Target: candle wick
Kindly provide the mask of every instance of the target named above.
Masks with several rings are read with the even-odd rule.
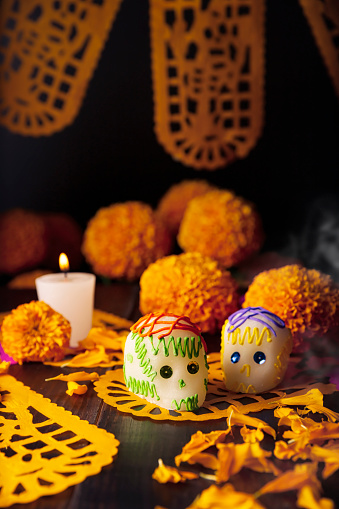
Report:
[[[67,279],[68,275],[68,272],[66,271],[64,271],[64,279]]]

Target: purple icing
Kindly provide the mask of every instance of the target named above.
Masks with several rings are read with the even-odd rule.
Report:
[[[284,328],[286,323],[276,315],[269,311],[261,307],[249,307],[238,311],[229,316],[228,323],[226,328],[227,332],[232,332],[242,325],[246,320],[251,319],[266,326],[276,337],[276,332],[270,324],[269,321],[279,328]]]

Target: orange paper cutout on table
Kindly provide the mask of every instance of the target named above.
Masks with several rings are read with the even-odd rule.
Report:
[[[0,507],[7,507],[15,503],[25,503],[33,501],[42,496],[55,494],[81,482],[89,476],[99,473],[103,466],[110,464],[117,453],[119,443],[111,433],[90,424],[53,403],[48,399],[36,393],[11,376],[2,374],[0,381],[1,410],[0,415],[0,461],[1,467],[0,490]]]
[[[237,158],[244,158],[255,145],[262,132],[263,122],[264,76],[264,0],[211,0],[205,3],[198,0],[150,0],[151,42],[156,134],[159,141],[172,156],[186,165],[199,169],[213,170],[226,165]]]
[[[94,387],[99,397],[103,399],[106,404],[116,407],[119,411],[140,417],[144,417],[155,420],[192,421],[207,421],[229,417],[229,408],[232,404],[242,413],[258,412],[264,409],[272,409],[285,404],[284,397],[288,405],[305,405],[314,403],[313,391],[318,391],[324,394],[331,394],[336,391],[336,385],[317,382],[307,384],[286,384],[282,387],[273,389],[263,394],[247,394],[228,392],[225,387],[220,361],[220,353],[216,352],[208,355],[209,373],[206,400],[198,410],[193,412],[187,411],[167,410],[138,396],[127,389],[124,378],[122,363],[117,361],[113,370],[107,372],[94,382]],[[319,405],[318,411],[327,410]],[[295,402],[291,401],[295,396]]]
[[[339,96],[339,7],[338,0],[299,0],[305,15],[309,23],[316,42],[329,73],[337,95]]]
[[[0,98],[0,122],[13,132],[32,136],[49,135],[62,129],[73,122],[80,108],[88,85],[96,66],[121,0],[113,0],[102,2],[91,0],[80,1],[76,0],[51,1],[33,0],[2,0],[1,7],[0,30],[1,35],[0,50],[1,93]]]

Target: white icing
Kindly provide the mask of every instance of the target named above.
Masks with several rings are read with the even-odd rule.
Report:
[[[236,392],[258,393],[270,390],[279,384],[283,378],[287,368],[289,356],[292,349],[292,339],[290,330],[286,327],[282,328],[270,323],[276,335],[272,332],[267,334],[267,327],[265,332],[265,325],[258,322],[252,319],[247,319],[242,325],[229,334],[227,331],[227,320],[222,331],[222,345],[221,349],[222,355],[222,368],[224,375],[226,389]],[[260,364],[254,361],[254,355],[258,359],[263,356],[256,352],[262,352],[265,357],[265,361]],[[231,361],[232,356],[236,351],[241,355],[237,363]],[[251,343],[247,339],[253,337],[254,332],[256,335]],[[258,340],[262,336],[261,344],[257,344]],[[235,337],[238,340],[233,344]],[[244,335],[247,328],[249,328],[245,336]],[[281,355],[283,349],[285,353]]]

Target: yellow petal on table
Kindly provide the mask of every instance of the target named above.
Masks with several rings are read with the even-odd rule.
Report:
[[[310,486],[305,486],[301,488],[298,494],[297,507],[300,507],[304,509],[335,509],[333,501],[329,499],[325,498],[320,498],[320,496],[314,493],[314,492]]]
[[[78,350],[81,349],[85,350],[94,348],[98,345],[102,345],[105,349],[122,351],[124,345],[129,331],[125,331],[119,333],[113,330],[108,329],[101,327],[92,327],[88,334],[86,338],[79,343]]]
[[[79,385],[78,383],[71,381],[67,383],[68,387],[68,388],[66,391],[67,394],[71,396],[74,394],[81,395],[85,394],[87,391],[87,385],[83,384]]]
[[[8,372],[10,364],[12,364],[8,361],[1,361],[0,364],[0,375],[2,374],[6,374]]]
[[[200,494],[187,509],[225,509],[225,507],[241,509],[265,509],[251,494],[236,491],[231,484],[225,484],[224,486],[220,487],[212,485]]]
[[[86,350],[86,351],[75,356],[71,359],[63,363],[62,366],[66,367],[97,367],[104,363],[108,363],[110,359],[103,346],[99,345],[91,350]]]
[[[109,327],[116,330],[120,330],[125,329],[129,331],[130,328],[133,324],[133,322],[121,317],[98,309],[94,309],[92,321],[93,327],[101,327],[103,326],[108,328]]]
[[[311,458],[315,461],[324,462],[325,464],[322,474],[323,478],[326,479],[339,469],[339,444],[334,441],[323,447],[317,446],[313,446],[311,450]]]
[[[302,429],[297,429],[294,425],[291,431],[284,432],[283,437],[288,439],[299,440],[304,437],[305,443],[316,443],[320,445],[325,441],[339,438],[339,423],[335,423],[326,421],[319,422],[313,421],[310,419],[304,420],[306,419],[302,419],[305,423]],[[309,421],[314,422],[311,426]]]
[[[300,413],[308,413],[309,410],[313,413],[321,413],[325,415],[331,422],[335,422],[339,420],[339,413],[338,413],[319,404],[311,404],[306,406],[308,410],[301,411]]]
[[[195,479],[199,478],[199,474],[187,471],[180,470],[174,467],[164,465],[162,459],[158,459],[158,467],[154,471],[152,475],[153,479],[160,483],[165,483],[170,482],[175,483],[184,482],[187,480]]]
[[[276,433],[274,429],[265,422],[260,419],[249,416],[240,412],[238,408],[233,405],[229,405],[231,406],[227,409],[228,425],[230,429],[234,425],[241,426],[245,425],[260,429],[269,434],[274,438],[276,438]]]
[[[181,453],[175,457],[175,463],[178,467],[181,462],[189,462],[190,458],[212,446],[220,442],[224,441],[225,437],[229,432],[229,430],[221,430],[219,431],[213,431],[206,434],[200,431],[198,431],[192,435],[190,440],[183,448]]]
[[[99,376],[97,372],[88,373],[84,371],[80,371],[82,372],[77,372],[69,374],[61,374],[52,378],[46,379],[44,380],[47,381],[57,380],[68,381],[72,381],[76,382],[81,381],[95,381],[99,379]]]
[[[239,472],[244,467],[249,468],[258,472],[268,472],[277,475],[280,473],[279,469],[270,461],[268,459],[271,455],[271,453],[261,448],[259,442],[251,443],[235,444],[233,442],[225,444],[217,444],[218,451],[219,467],[216,472],[217,482],[227,482],[231,476]]]
[[[278,402],[279,405],[290,406],[304,406],[308,407],[311,405],[318,405],[323,406],[323,395],[318,388],[314,388],[309,390],[306,394],[302,395],[292,396],[288,397],[286,396],[279,399]]]
[[[265,485],[257,492],[255,496],[258,497],[268,493],[278,493],[288,491],[299,490],[306,486],[310,486],[314,492],[320,493],[321,485],[316,475],[317,469],[317,463],[304,463],[296,465],[294,469],[283,473]]]
[[[217,457],[215,455],[208,453],[199,452],[191,456],[187,461],[190,464],[194,464],[198,463],[206,468],[212,469],[213,470],[217,470],[219,467],[219,461]]]
[[[245,443],[246,442],[253,443],[262,441],[264,438],[264,434],[262,430],[262,428],[250,429],[246,427],[248,426],[243,426],[240,431],[242,437]]]
[[[265,409],[269,409],[270,410],[278,407],[280,408],[284,406],[310,406],[319,405],[325,410],[323,406],[323,394],[332,394],[336,390],[334,384],[320,384],[322,391],[327,391],[322,393],[318,388],[313,388],[305,392],[306,388],[299,392],[303,393],[290,396],[283,395],[279,397],[253,403],[237,408],[241,413],[246,414],[250,412],[258,412]]]
[[[290,459],[294,460],[300,459],[305,460],[310,458],[311,452],[311,447],[307,442],[306,444],[302,441],[297,440],[293,440],[290,444],[284,441],[277,441],[275,444],[274,454],[277,459],[284,460]]]

